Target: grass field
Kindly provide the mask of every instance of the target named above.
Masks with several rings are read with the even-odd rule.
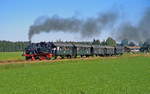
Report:
[[[101,58],[78,60],[67,60],[59,61],[55,63],[48,63],[44,62],[32,64],[16,64],[0,65],[0,94],[150,94],[150,57],[142,56],[144,55],[139,56],[123,55],[125,56],[117,57]]]
[[[23,52],[0,52],[0,60],[3,60],[1,61],[6,60],[24,60],[24,57],[22,56]]]

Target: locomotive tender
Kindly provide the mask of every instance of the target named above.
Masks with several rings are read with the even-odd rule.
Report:
[[[26,58],[26,60],[46,60],[46,59],[48,60],[54,58],[52,59],[56,59],[59,56],[63,58],[65,57],[70,58],[76,58],[78,56],[82,56],[80,57],[87,56],[85,57],[92,56],[107,56],[118,55],[122,55],[124,51],[124,48],[120,46],[113,47],[111,46],[105,46],[86,44],[71,43],[59,42],[60,43],[56,42],[41,42],[39,43],[32,43],[26,48],[25,49],[23,56],[27,57]]]

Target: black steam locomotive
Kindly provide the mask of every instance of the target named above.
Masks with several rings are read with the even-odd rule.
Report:
[[[54,58],[52,59],[56,59],[59,55],[62,58],[66,57],[69,58],[76,58],[78,56],[82,57],[84,56],[88,57],[89,56],[107,56],[118,55],[122,55],[124,51],[124,48],[120,46],[112,47],[114,46],[104,46],[96,45],[86,44],[72,43],[58,42],[60,43],[56,42],[42,42],[38,43],[31,43],[25,50],[23,56],[27,57],[26,58],[26,60],[48,60]]]

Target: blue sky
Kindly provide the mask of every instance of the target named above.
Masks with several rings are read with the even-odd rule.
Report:
[[[55,14],[57,14],[63,17],[69,17],[73,15],[77,15],[83,18],[89,17],[97,15],[97,13],[112,10],[117,11],[121,11],[122,15],[123,15],[123,19],[132,20],[130,21],[134,22],[138,21],[141,16],[141,15],[146,8],[150,6],[150,0],[0,0],[0,40],[20,41],[27,41],[28,39],[28,31],[30,26],[34,23],[35,19],[36,19],[41,16],[51,16]],[[56,40],[61,39],[68,40],[81,40],[81,38],[79,38],[78,34],[69,34],[61,32],[59,33],[44,33],[37,35],[33,36],[33,41]],[[101,37],[97,37],[98,39],[102,39],[106,37],[107,36],[103,36],[103,38]]]

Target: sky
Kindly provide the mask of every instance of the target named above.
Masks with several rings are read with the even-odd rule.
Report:
[[[89,17],[96,16],[98,13],[112,10],[115,11],[120,11],[122,15],[122,19],[124,19],[132,21],[133,23],[138,21],[145,8],[150,7],[150,0],[0,0],[0,40],[19,41],[28,41],[28,37],[29,27],[33,24],[36,19],[42,16],[48,16],[50,17],[56,14],[61,16],[62,17],[70,17],[74,15],[78,17],[85,18]],[[48,41],[63,40],[70,41],[68,40],[73,40],[77,41],[84,40],[86,41],[88,39],[83,39],[76,33],[68,33],[58,32],[56,33],[53,32],[49,33],[43,33],[36,35],[31,39],[36,42],[39,41]],[[102,40],[110,36],[106,33],[103,34],[100,35],[102,36],[94,37],[101,40]],[[93,38],[89,39],[90,40]]]

